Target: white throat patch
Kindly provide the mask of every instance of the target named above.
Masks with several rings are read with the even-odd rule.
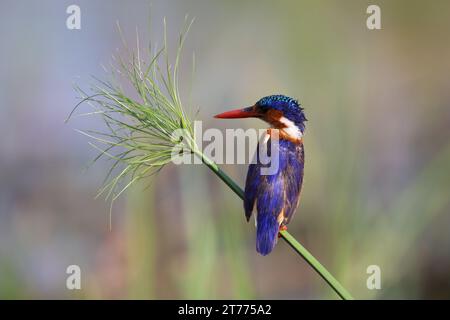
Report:
[[[295,123],[283,116],[278,121],[284,125],[286,127],[281,129],[290,137],[295,140],[299,140],[301,139],[303,135],[301,131],[295,124]]]

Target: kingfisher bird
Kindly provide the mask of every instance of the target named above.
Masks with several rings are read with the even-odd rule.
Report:
[[[264,140],[258,143],[256,162],[249,165],[244,192],[244,210],[247,222],[255,211],[256,237],[256,251],[262,255],[268,255],[273,249],[279,236],[279,232],[286,229],[298,206],[302,187],[304,172],[304,154],[303,137],[306,119],[304,110],[297,100],[284,95],[271,95],[261,99],[252,106],[222,113],[215,116],[215,118],[226,119],[247,118],[251,117],[260,119],[270,124]],[[261,168],[265,166],[260,160],[258,151],[262,143],[269,144],[274,129],[278,129],[278,146],[279,150],[278,169],[274,174],[265,175],[261,174]],[[267,153],[270,157],[270,148]]]

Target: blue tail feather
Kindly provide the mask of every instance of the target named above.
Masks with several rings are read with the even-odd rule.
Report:
[[[257,231],[256,248],[257,252],[262,255],[266,255],[270,253],[273,249],[277,241],[278,237],[279,225],[274,215],[264,214],[263,215],[259,214],[257,217]]]

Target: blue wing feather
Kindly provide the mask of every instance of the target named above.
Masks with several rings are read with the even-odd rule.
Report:
[[[284,171],[285,181],[286,199],[284,215],[284,220],[283,222],[285,225],[289,223],[296,210],[298,206],[303,181],[304,167],[304,149],[303,145],[293,148],[289,148],[287,160],[287,165]]]
[[[245,215],[248,222],[253,212],[257,191],[260,184],[260,165],[256,163],[257,164],[250,164],[247,175],[244,194],[244,205]]]

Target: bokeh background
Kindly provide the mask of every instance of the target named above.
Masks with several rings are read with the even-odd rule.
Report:
[[[46,1],[1,0],[0,5],[0,211],[0,298],[126,298],[180,298],[203,299],[217,298],[334,299],[338,296],[281,240],[272,254],[264,258],[255,254],[254,225],[245,221],[241,201],[204,166],[168,166],[146,183],[151,187],[136,186],[116,202],[112,210],[113,226],[109,231],[109,203],[94,197],[110,164],[105,161],[83,170],[96,153],[74,129],[94,129],[102,123],[96,118],[74,118],[68,125],[63,122],[78,100],[72,84],[87,88],[93,75],[104,79],[103,67],[122,46],[115,22],[120,22],[126,39],[133,43],[137,26],[143,44],[152,38],[161,39],[163,16],[167,17],[169,40],[174,46],[186,12],[196,19],[187,41],[181,86],[191,88],[191,106],[201,108],[197,118],[203,120],[204,127],[233,128],[265,127],[255,119],[222,123],[211,116],[232,107],[251,104],[263,96],[280,92],[298,98],[305,107],[308,119],[306,137],[306,173],[301,205],[288,229],[358,298],[373,299],[450,298],[450,59],[450,1],[329,1],[151,1],[152,28],[149,32],[150,1]],[[66,290],[66,268],[73,263],[82,267],[82,290]],[[381,6],[382,30],[369,31],[366,27],[366,8],[370,3]],[[373,264],[381,267],[382,290],[366,289],[366,267]],[[66,8],[74,3],[81,7],[81,30],[66,29]],[[227,165],[222,168],[243,186],[246,165]],[[189,71],[193,51],[197,60],[193,79]]]

